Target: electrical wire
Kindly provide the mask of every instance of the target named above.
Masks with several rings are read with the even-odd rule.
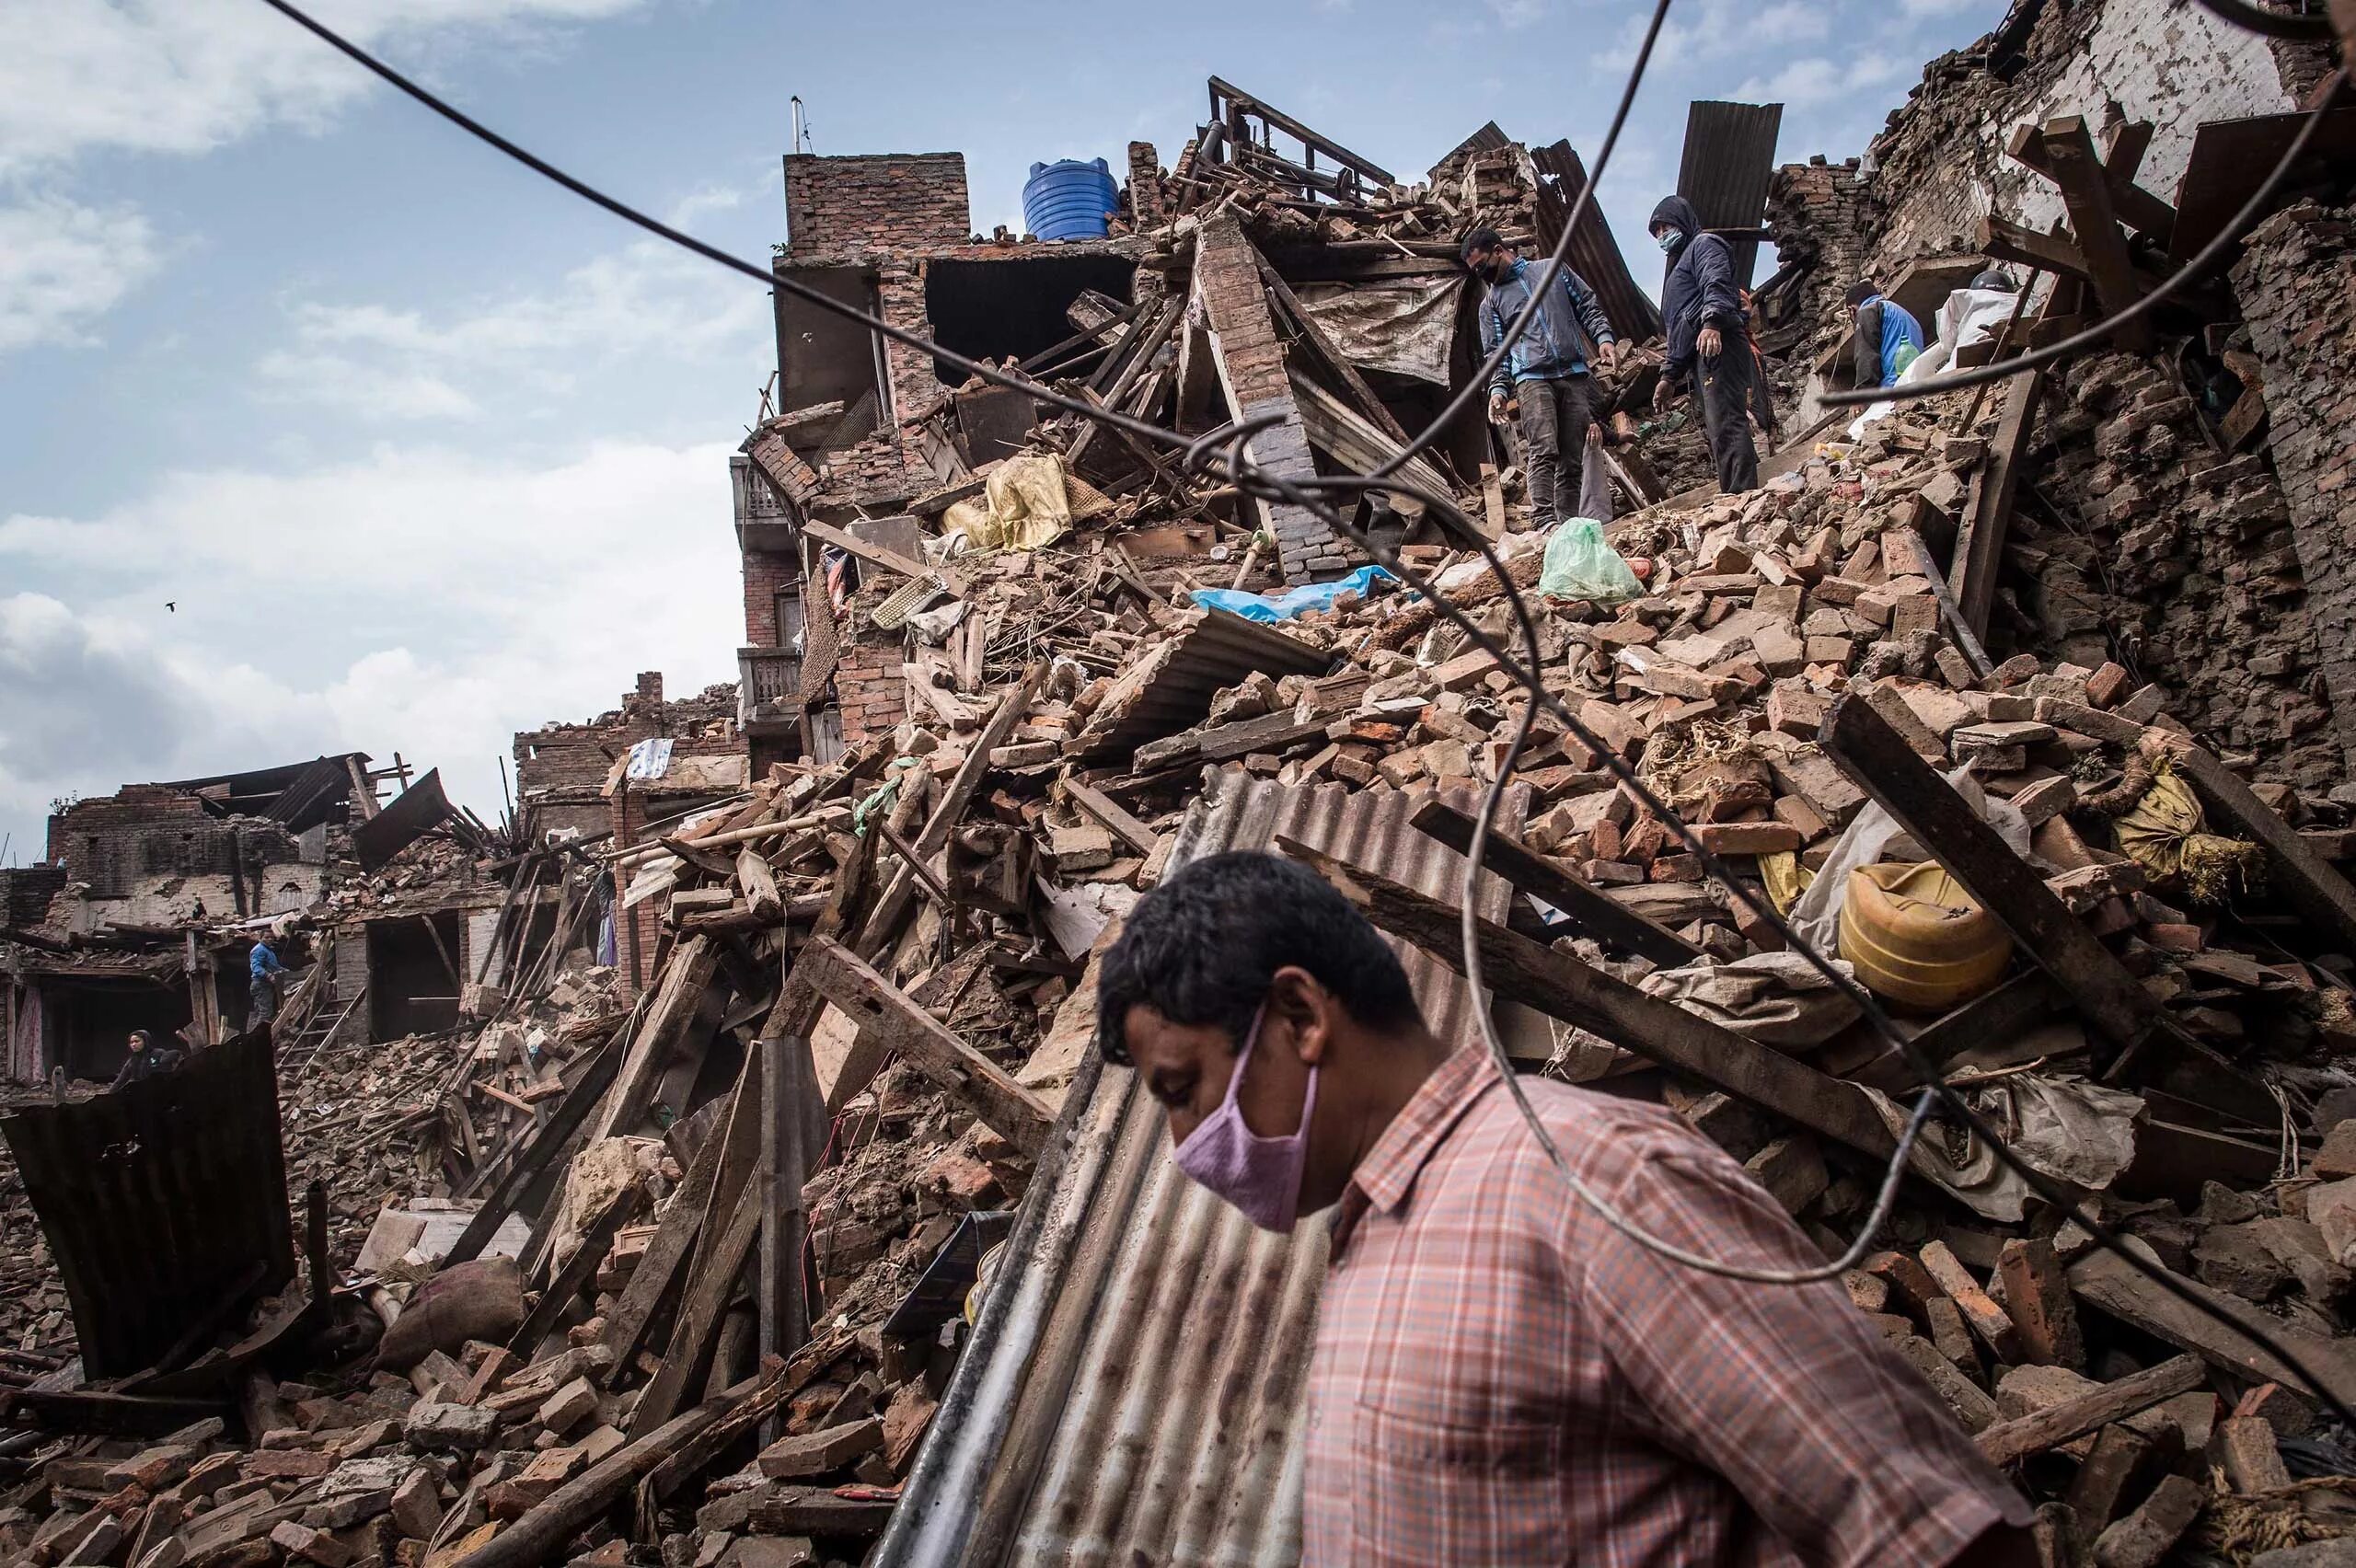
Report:
[[[2334,35],[2333,26],[2327,16],[2298,15],[2266,10],[2245,0],[2196,0],[2202,8],[2241,29],[2272,38],[2299,40],[2329,40]]]
[[[1476,891],[1487,839],[1504,793],[1541,706],[1597,754],[1607,768],[1727,889],[1859,1009],[1868,1026],[1923,1076],[1927,1087],[1876,1205],[1877,1228],[1929,1105],[1941,1102],[2040,1198],[2165,1293],[2275,1358],[2341,1420],[2356,1427],[2356,1411],[2274,1336],[2221,1309],[2079,1207],[2073,1196],[2001,1141],[1891,1021],[1874,997],[1795,933],[1780,913],[1739,878],[1627,764],[1542,683],[1536,620],[1501,558],[1455,500],[1390,474],[1288,478],[1265,472],[1249,452],[1252,437],[1281,421],[1277,415],[1242,421],[1191,441],[1168,430],[1072,398],[945,349],[775,272],[743,261],[656,221],[554,167],[469,118],[282,0],[263,1],[436,113],[585,200],[676,244],[998,385],[1022,391],[1074,414],[1185,452],[1187,470],[1218,476],[1255,500],[1300,506],[1423,596],[1530,695],[1524,718],[1486,795],[1467,854],[1461,904],[1463,968],[1470,986],[1482,990]],[[1326,497],[1403,496],[1422,502],[1482,558],[1509,603],[1529,659],[1519,661],[1421,572],[1353,526]],[[1576,1181],[1518,1082],[1488,1010],[1476,1008],[1487,1048],[1499,1065],[1530,1131],[1576,1194],[1623,1234],[1674,1262],[1730,1277],[1773,1282],[1824,1277],[1824,1271],[1760,1271],[1692,1255],[1634,1227]],[[2313,136],[2318,110],[2260,191],[2227,228],[2239,231]],[[1624,118],[1670,0],[1658,0],[1645,49],[1625,89],[1613,133]],[[1535,311],[1526,307],[1510,326],[1489,363],[1500,363]],[[1466,399],[1460,397],[1408,449],[1426,447]],[[1572,214],[1581,212],[1605,166],[1601,156]],[[1211,467],[1213,450],[1225,443],[1223,467]],[[1555,259],[1566,253],[1572,228],[1567,223]],[[2016,374],[2015,362],[1988,370]],[[1924,383],[1909,395],[1945,388]]]
[[[2047,347],[1976,368],[1886,387],[1826,392],[1819,399],[1824,407],[1846,407],[1910,400],[2002,380],[2048,365],[2101,343],[2120,326],[2142,318],[2204,272],[2243,236],[2318,133],[2348,76],[2345,66],[2336,69],[2319,90],[2320,102],[2306,117],[2292,143],[2254,193],[2201,251],[2143,296],[2091,327]]]

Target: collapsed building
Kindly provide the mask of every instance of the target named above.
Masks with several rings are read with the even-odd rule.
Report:
[[[290,1110],[311,1241],[251,1227],[207,1342],[155,1346],[77,1379],[74,1355],[129,1355],[138,1326],[11,1262],[45,1306],[7,1324],[0,1540],[43,1563],[699,1564],[1296,1561],[1306,1361],[1327,1260],[1322,1228],[1265,1235],[1176,1172],[1160,1108],[1094,1049],[1093,964],[1140,894],[1205,854],[1265,848],[1318,868],[1396,942],[1433,1028],[1454,1038],[1492,1008],[1517,1067],[1669,1105],[1738,1158],[1831,1258],[1858,1237],[1918,1075],[1830,992],[1805,983],[1736,885],[1821,935],[1863,875],[1939,873],[1981,945],[1972,983],[1901,999],[1913,1045],[2168,1277],[2162,1291],[1940,1124],[1849,1294],[1981,1447],[2037,1497],[2046,1562],[2229,1561],[2351,1534],[2339,1490],[2356,1455],[2300,1377],[2230,1326],[2259,1324],[2342,1397],[2356,1396],[2356,914],[2339,565],[2355,181],[2340,110],[2224,269],[2132,329],[2056,366],[1855,418],[1843,407],[1849,284],[1869,272],[1927,321],[1993,262],[2020,286],[1995,326],[1941,340],[1951,363],[1984,363],[2104,320],[2219,234],[2315,107],[2323,52],[2246,36],[2183,0],[2024,1],[1978,46],[1941,59],[1862,158],[1775,167],[1775,106],[1695,104],[1679,184],[1714,229],[1775,253],[1753,296],[1777,405],[1760,490],[1717,496],[1687,415],[1650,416],[1660,325],[1591,202],[1567,247],[1633,351],[1603,383],[1623,587],[1566,584],[1521,506],[1515,440],[1469,417],[1419,459],[1498,551],[1541,620],[1541,680],[1588,732],[1544,721],[1509,786],[1475,893],[1488,995],[1464,985],[1456,906],[1478,791],[1497,776],[1528,692],[1428,601],[1387,588],[1316,515],[1182,468],[1168,449],[973,382],[779,291],[780,381],[731,471],[745,602],[739,685],[667,702],[654,676],[598,721],[518,734],[516,830],[479,860],[492,890],[457,1027],[429,1052],[326,1046],[298,1070],[349,1075],[355,1108]],[[975,236],[956,155],[789,159],[780,275],[1188,438],[1273,415],[1253,455],[1278,474],[1367,472],[1401,450],[1478,362],[1457,242],[1478,225],[1552,248],[1585,178],[1576,152],[1481,129],[1412,183],[1222,80],[1169,169],[1141,143],[1101,237]],[[1480,625],[1505,628],[1505,590],[1460,538],[1398,495],[1351,518]],[[1606,758],[1632,764],[1725,865],[1717,874],[1618,781]],[[164,1086],[118,1108],[160,1146]],[[93,1134],[8,1123],[36,1150]]]

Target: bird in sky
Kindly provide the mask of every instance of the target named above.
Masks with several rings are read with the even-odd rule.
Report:
[[[176,613],[176,601],[167,601],[166,606],[167,612]]]

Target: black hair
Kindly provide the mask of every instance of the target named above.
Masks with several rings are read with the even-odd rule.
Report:
[[[1474,230],[1465,236],[1460,248],[1460,259],[1467,260],[1474,250],[1494,252],[1506,248],[1506,243],[1496,229],[1484,226]]]
[[[1382,1032],[1422,1027],[1423,1020],[1400,960],[1367,920],[1324,881],[1297,862],[1263,852],[1227,852],[1194,861],[1139,902],[1116,941],[1103,956],[1098,981],[1097,1047],[1109,1063],[1130,1066],[1125,1021],[1132,1007],[1144,1006],[1177,1024],[1223,1027],[1239,1050],[1276,970],[1292,965],[1309,972],[1362,1025]]]
[[[1869,278],[1854,284],[1845,296],[1845,303],[1852,307],[1860,306],[1881,292],[1877,285]]]

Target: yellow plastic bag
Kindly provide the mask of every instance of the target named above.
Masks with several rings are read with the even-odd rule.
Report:
[[[983,501],[960,501],[946,510],[944,530],[964,532],[973,551],[1034,550],[1055,542],[1068,532],[1074,513],[1059,458],[1051,454],[1030,453],[1005,459],[987,475]]]
[[[2254,891],[2263,882],[2264,857],[2258,845],[2209,834],[2199,801],[2183,778],[2164,765],[2149,791],[2115,824],[2119,849],[2142,868],[2154,883],[2181,884],[2195,903],[2211,906],[2222,904],[2236,891]]]

